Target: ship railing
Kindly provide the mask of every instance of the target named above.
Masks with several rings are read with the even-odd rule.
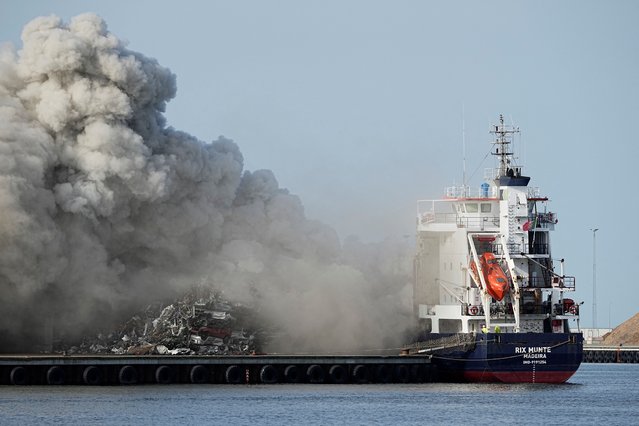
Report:
[[[553,305],[553,311],[555,315],[570,315],[579,316],[579,306],[580,305],[576,304],[557,303]]]
[[[523,244],[519,243],[509,243],[507,245],[508,253],[512,256],[516,257],[522,253],[527,254],[541,254],[545,255],[549,254],[549,244],[545,243],[537,243],[530,245]],[[492,243],[492,252],[496,255],[505,255],[502,243]]]
[[[473,213],[461,215],[455,211],[455,200],[419,200],[417,206],[417,217],[418,225],[439,224],[455,224],[461,228],[468,228],[474,230],[482,230],[499,226],[499,216],[487,215],[484,213]]]
[[[495,168],[485,168],[484,171],[483,179],[487,181],[492,181],[498,178],[499,177],[504,175],[503,170],[499,167]],[[523,167],[519,166],[517,166],[512,169],[517,170],[519,175],[521,174]]]
[[[485,168],[484,171],[483,179],[489,181],[496,179],[499,174],[500,169],[496,168]]]
[[[445,188],[444,194],[448,198],[453,198],[457,199],[462,198],[476,198],[480,199],[485,198],[498,198],[498,188],[490,185],[486,183],[476,188],[472,188],[469,186],[452,186]]]
[[[539,213],[528,217],[528,223],[531,229],[554,229],[554,225],[558,223],[558,221],[555,213],[549,212],[544,213]]]
[[[574,291],[576,288],[576,280],[574,276],[552,276],[552,287],[559,288],[566,290]]]
[[[550,301],[538,302],[527,301],[521,307],[521,314],[540,315],[546,315],[550,314],[559,315],[568,315],[579,316],[579,305],[575,304],[557,303],[551,303]]]
[[[453,224],[457,223],[457,213],[454,204],[452,200],[418,200],[417,205],[417,216],[418,224],[424,225],[432,223],[448,223]]]
[[[538,198],[536,199],[543,198],[543,197],[541,194],[540,188],[538,187],[528,187],[527,190],[527,198]]]
[[[438,213],[426,212],[419,215],[419,220],[421,224],[438,223],[454,223],[461,228],[465,228],[483,230],[487,228],[499,227],[499,217],[495,216],[487,217],[474,217],[472,218],[460,216],[454,213]]]
[[[458,216],[456,222],[458,227],[463,228],[467,228],[473,230],[483,230],[487,228],[493,228],[499,226],[499,217],[497,216],[470,217],[464,216]]]
[[[528,254],[549,254],[549,244],[547,243],[535,243],[529,245],[529,250]]]
[[[551,286],[551,280],[547,279],[546,277],[540,276],[533,276],[525,278],[523,287],[542,288],[550,288]]]
[[[552,212],[547,212],[545,213],[537,213],[535,217],[537,224],[548,224],[546,223],[556,224],[558,221],[556,217],[556,214]]]
[[[541,276],[535,276],[524,278],[522,280],[522,287],[535,288],[558,288],[567,291],[574,291],[576,288],[576,281],[574,276],[567,276],[553,275],[548,278]]]
[[[433,223],[457,223],[457,215],[454,213],[443,213],[425,212],[419,214],[418,218],[419,222],[423,225]]]
[[[449,200],[417,200],[417,212],[418,218],[423,219],[428,219],[428,221],[433,221],[437,218],[440,219],[439,215],[453,215],[453,218],[456,214],[454,208],[454,204]]]
[[[521,288],[559,288],[568,291],[574,291],[576,287],[576,281],[574,276],[562,276],[556,275],[549,278],[541,276],[520,277]]]
[[[505,253],[503,246],[501,243],[493,243],[491,248],[492,248],[493,255],[494,254],[500,256],[504,255]],[[509,253],[516,253],[521,251],[520,249],[521,245],[519,244],[508,244],[507,247]]]
[[[499,226],[499,217],[495,216],[485,217],[463,217],[453,213],[440,213],[427,212],[419,214],[418,221],[423,225],[435,223],[448,223],[455,224],[460,228],[467,228],[471,230],[484,230],[488,228],[492,229]]]
[[[553,309],[552,303],[547,301],[539,303],[529,301],[522,304],[521,309],[521,314],[538,315],[547,315],[552,313],[552,307]]]
[[[525,252],[524,247],[526,247],[525,245],[517,243],[510,243],[506,245],[508,253],[512,256],[516,256],[521,253]],[[495,255],[504,256],[505,252],[503,245],[500,243],[492,243],[492,251]]]

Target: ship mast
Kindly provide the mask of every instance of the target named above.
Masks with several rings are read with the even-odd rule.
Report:
[[[512,139],[514,134],[519,133],[519,128],[513,126],[505,125],[503,115],[500,113],[499,120],[499,124],[494,126],[490,133],[495,135],[495,139],[493,143],[495,146],[495,151],[491,154],[499,157],[499,167],[496,178],[504,176],[511,176],[521,174],[520,168],[513,169],[514,157],[512,150]]]
[[[522,167],[515,165],[515,157],[512,149],[513,135],[519,132],[519,128],[511,125],[504,124],[504,119],[502,114],[499,115],[499,124],[494,126],[489,132],[495,135],[494,141],[492,142],[495,147],[491,154],[499,157],[499,167],[495,170],[494,175],[495,184],[499,187],[504,186],[527,186],[531,177],[521,175]]]

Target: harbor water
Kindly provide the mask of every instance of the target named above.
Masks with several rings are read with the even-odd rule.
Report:
[[[639,424],[639,364],[583,364],[569,382],[561,385],[526,384],[447,384],[443,383],[362,385],[161,385],[99,387],[73,386],[0,386],[0,425],[52,424],[75,425],[99,424],[136,425],[167,424],[230,424],[234,425],[365,424],[511,424]]]

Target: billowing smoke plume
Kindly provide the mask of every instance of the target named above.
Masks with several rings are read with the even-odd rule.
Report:
[[[116,320],[118,316],[147,302],[172,295],[202,282],[220,289],[231,298],[251,305],[267,320],[284,329],[278,350],[320,350],[329,352],[398,344],[410,310],[410,291],[401,247],[393,246],[392,255],[378,258],[379,248],[349,240],[343,250],[334,231],[323,224],[306,219],[300,199],[279,187],[272,171],[243,171],[243,158],[236,144],[224,137],[208,144],[166,125],[163,114],[166,104],[176,93],[175,75],[152,59],[127,49],[108,29],[100,17],[88,13],[72,19],[68,25],[55,16],[36,18],[23,29],[21,51],[5,45],[0,51],[0,306],[3,313],[0,328],[3,346],[11,350],[29,349],[52,330],[69,339]]]

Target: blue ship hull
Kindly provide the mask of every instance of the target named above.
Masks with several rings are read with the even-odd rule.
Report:
[[[569,379],[577,370],[582,362],[583,350],[583,337],[581,333],[488,333],[473,335],[464,335],[465,343],[449,347],[432,347],[429,351],[432,355],[432,362],[436,367],[441,379],[457,381],[478,382],[529,383],[562,383]],[[455,335],[430,334],[427,338],[432,342],[438,340],[437,335],[449,339]]]

